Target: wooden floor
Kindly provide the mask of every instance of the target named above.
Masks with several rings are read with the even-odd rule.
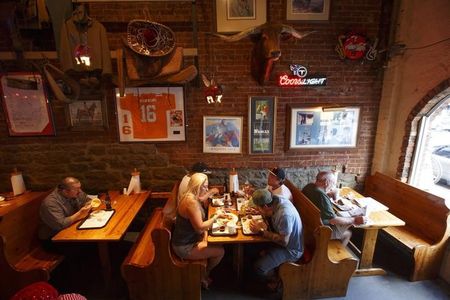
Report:
[[[94,255],[86,260],[83,264],[72,265],[64,264],[61,269],[57,271],[50,282],[62,293],[80,293],[90,300],[128,300],[126,286],[120,276],[118,265],[125,254],[127,249],[131,244],[125,242],[112,248],[114,265],[112,281],[106,291],[99,264],[96,260]],[[406,276],[392,272],[396,270],[388,270],[388,274],[383,276],[351,277],[347,297],[326,299],[353,299],[376,300],[381,299],[385,300],[398,299],[413,300],[450,299],[450,286],[441,280],[409,282]],[[211,276],[214,280],[209,290],[202,290],[202,300],[211,300],[230,299],[234,300],[281,299],[281,293],[269,293],[256,281],[252,274],[250,265],[245,266],[244,280],[243,285],[235,282],[232,267],[232,249],[226,248],[226,255],[223,261],[213,272]],[[253,249],[246,249],[248,254]]]

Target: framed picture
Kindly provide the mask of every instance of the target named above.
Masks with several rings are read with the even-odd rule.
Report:
[[[55,135],[55,131],[47,96],[43,84],[42,77],[36,73],[9,73],[1,75],[1,85],[0,87],[3,98],[2,102],[10,136],[46,136]]]
[[[116,89],[116,102],[118,122],[119,136],[121,142],[160,142],[185,141],[185,121],[184,90],[182,86],[165,86],[163,87],[148,87],[126,88],[124,96],[120,97],[119,89]]]
[[[276,111],[277,100],[276,97],[266,96],[249,97],[249,154],[272,154],[274,149],[275,137]]]
[[[306,107],[288,107],[289,149],[320,148],[351,148],[356,147],[357,143],[360,109],[357,107],[342,107],[338,108],[330,107],[314,107],[310,108]]]
[[[244,30],[248,28],[260,25],[266,23],[267,15],[266,0],[216,0],[216,12],[217,32],[236,32]]]
[[[203,121],[203,153],[223,153],[238,154],[242,152],[242,127],[243,119],[242,117],[226,116],[204,116]]]
[[[70,103],[66,105],[66,113],[67,121],[71,130],[76,131],[100,131],[104,130],[108,128],[107,113],[106,102],[103,97],[100,99],[90,99],[80,100]]]
[[[317,21],[325,21],[329,19],[330,5],[330,0],[287,0],[287,20],[294,20]]]

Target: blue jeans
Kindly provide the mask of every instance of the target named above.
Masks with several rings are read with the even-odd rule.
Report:
[[[257,260],[255,264],[255,268],[256,274],[261,280],[265,281],[274,275],[273,270],[280,265],[285,262],[293,261],[297,261],[301,257],[302,253],[297,256],[293,256],[286,248],[279,246],[281,247],[273,247],[266,250],[266,254],[262,257]]]

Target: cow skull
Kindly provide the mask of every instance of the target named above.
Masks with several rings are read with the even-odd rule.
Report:
[[[273,68],[273,63],[281,57],[280,40],[282,38],[293,37],[297,39],[301,39],[306,36],[314,32],[315,31],[303,32],[299,32],[291,26],[280,24],[265,24],[250,28],[231,36],[219,34],[213,34],[228,42],[234,42],[250,36],[255,42],[252,52],[251,63],[251,69],[252,77],[261,85],[268,81]]]

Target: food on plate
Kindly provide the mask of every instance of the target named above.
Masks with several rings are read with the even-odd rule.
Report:
[[[98,198],[94,198],[92,199],[90,205],[91,203],[92,208],[96,208],[100,206],[101,204],[101,200]]]
[[[267,230],[267,224],[261,215],[252,215],[254,216],[249,215],[245,217],[244,216],[241,220],[242,228],[244,234],[255,234],[258,232],[252,232],[250,228],[250,223],[253,222],[260,222],[265,230]]]
[[[216,220],[217,224],[218,224],[221,226],[226,226],[228,222],[232,222],[236,223],[238,221],[238,217],[235,215],[231,213],[222,213],[224,214],[219,214],[219,216]]]

